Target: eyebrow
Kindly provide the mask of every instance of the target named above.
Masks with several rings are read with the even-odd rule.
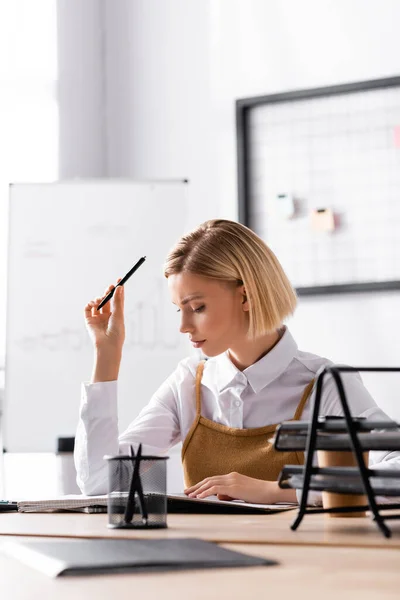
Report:
[[[188,296],[182,300],[181,304],[184,305],[188,303],[190,301],[194,299],[202,298],[204,297],[203,294],[198,293],[194,293],[194,294]]]

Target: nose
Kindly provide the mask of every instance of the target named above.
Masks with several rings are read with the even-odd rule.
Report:
[[[190,318],[187,314],[186,316],[182,310],[182,315],[181,319],[180,330],[181,333],[188,333],[193,331],[193,329],[192,325],[190,321]]]

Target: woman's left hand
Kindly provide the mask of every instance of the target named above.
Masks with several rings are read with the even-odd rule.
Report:
[[[221,500],[229,500],[238,499],[253,503],[271,504],[279,501],[278,497],[279,493],[279,488],[276,481],[267,481],[256,479],[234,472],[224,475],[209,477],[190,487],[184,490],[185,494],[193,498],[205,498],[212,495],[216,495]]]

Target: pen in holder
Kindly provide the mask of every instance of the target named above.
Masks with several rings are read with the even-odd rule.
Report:
[[[167,528],[166,466],[167,457],[142,456],[142,447],[140,443],[136,456],[131,445],[131,455],[106,456],[105,458],[108,462],[108,527],[113,528]]]

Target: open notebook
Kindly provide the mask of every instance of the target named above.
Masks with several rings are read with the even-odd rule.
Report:
[[[107,495],[96,496],[74,495],[67,495],[54,498],[48,498],[28,500],[21,500],[17,501],[17,508],[19,512],[55,512],[60,511],[75,512],[107,512]]]
[[[244,514],[269,513],[292,509],[297,507],[297,504],[277,504],[269,505],[249,503],[237,500],[231,501],[223,501],[214,496],[205,499],[189,498],[183,493],[167,495],[167,505],[168,513],[211,513]],[[50,499],[26,500],[21,500],[17,502],[17,507],[19,512],[43,512],[66,511],[89,512],[106,512],[107,508],[107,495],[95,496],[73,495],[68,495]]]

